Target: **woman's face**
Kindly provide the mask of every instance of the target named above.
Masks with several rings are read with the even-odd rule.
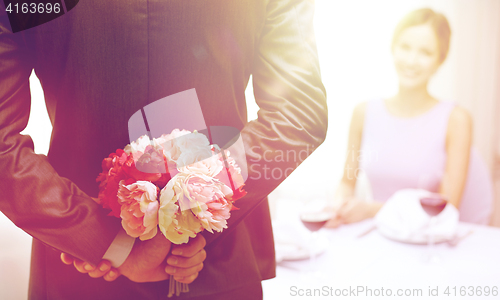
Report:
[[[440,65],[439,58],[439,48],[437,38],[431,26],[427,24],[420,25],[409,27],[402,32],[393,47],[393,56],[396,69],[399,79],[400,86],[409,88],[413,88],[426,85],[430,78],[436,71]]]

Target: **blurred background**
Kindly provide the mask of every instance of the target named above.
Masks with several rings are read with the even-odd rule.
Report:
[[[326,0],[316,0],[315,30],[323,81],[327,90],[329,110],[329,128],[326,141],[270,195],[270,199],[273,216],[279,215],[279,206],[314,198],[331,198],[342,175],[347,147],[348,128],[353,108],[360,102],[394,95],[397,90],[397,77],[393,66],[390,45],[394,29],[398,21],[407,13],[417,8],[429,7],[446,15],[452,30],[450,49],[447,59],[432,80],[429,89],[432,95],[443,101],[453,101],[469,110],[474,120],[474,144],[489,168],[495,191],[495,205],[491,225],[500,227],[500,18],[500,0],[479,0],[475,1],[461,0],[354,0],[348,1]],[[31,238],[0,213],[0,299],[26,299],[28,282]],[[42,90],[37,77],[33,73],[31,77],[32,104],[29,125],[23,133],[31,135],[35,144],[35,152],[45,155],[48,151],[50,136],[52,128],[46,112]],[[258,109],[253,97],[251,82],[247,89],[248,113],[249,119],[256,119]]]
[[[500,58],[500,1],[492,0],[469,1],[463,0],[349,1],[316,0],[315,27],[322,77],[327,93],[329,116],[329,127],[326,141],[270,195],[271,203],[279,207],[281,202],[314,197],[331,199],[342,175],[347,149],[348,130],[353,108],[360,102],[394,95],[397,91],[398,79],[393,65],[390,47],[395,25],[409,12],[418,8],[427,7],[444,14],[449,21],[452,32],[448,57],[430,82],[429,91],[436,98],[443,101],[453,101],[470,111],[474,121],[473,143],[489,168],[495,187],[495,204],[492,225],[500,226]],[[366,196],[366,180],[360,179],[361,194]],[[249,118],[256,118],[253,114],[258,108],[251,102]],[[252,95],[248,94],[248,100],[253,99]]]

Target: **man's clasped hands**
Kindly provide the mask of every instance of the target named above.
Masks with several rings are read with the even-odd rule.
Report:
[[[129,255],[123,264],[117,268],[112,267],[110,262],[106,260],[102,260],[97,266],[85,262],[65,253],[61,253],[61,259],[65,264],[69,265],[73,264],[76,269],[82,273],[86,273],[93,278],[98,278],[102,277],[107,281],[113,281],[122,275],[135,282],[153,282],[167,280],[172,275],[176,281],[183,283],[190,283],[194,281],[203,267],[203,263],[206,257],[206,253],[204,249],[206,242],[205,238],[199,233],[195,238],[189,240],[188,244],[174,245],[169,241],[159,232],[153,239],[145,241],[136,240],[132,249]]]

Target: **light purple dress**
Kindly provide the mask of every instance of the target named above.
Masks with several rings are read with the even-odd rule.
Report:
[[[440,102],[425,113],[411,118],[399,118],[389,113],[382,99],[368,101],[366,110],[359,159],[359,168],[365,172],[369,180],[374,200],[384,202],[398,190],[409,188],[421,188],[437,193],[444,173],[447,155],[446,150],[446,135],[449,116],[456,104],[448,102]],[[484,224],[489,222],[492,206],[492,187],[489,171],[473,147],[471,153],[467,181],[459,209],[460,215],[460,221]]]

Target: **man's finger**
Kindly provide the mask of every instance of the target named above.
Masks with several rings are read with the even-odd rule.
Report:
[[[199,272],[203,269],[203,263],[199,264],[189,268],[178,268],[170,266],[165,267],[165,272],[171,275],[179,277],[187,277]]]
[[[92,265],[78,259],[75,259],[73,263],[76,269],[81,273],[87,273],[95,270],[95,266],[92,266]]]
[[[106,273],[99,270],[100,269],[95,269],[95,270],[88,273],[88,275],[92,278],[98,278],[103,277]]]
[[[93,271],[91,271],[88,273],[90,277],[95,278],[99,278],[104,276],[107,272],[111,270],[111,265],[109,261],[105,260],[101,262]]]
[[[174,255],[187,257],[191,257],[193,256],[205,247],[206,243],[206,241],[204,237],[200,234],[198,234],[195,238],[190,240],[187,244],[175,245],[173,246],[172,253]]]
[[[120,272],[116,269],[113,269],[106,273],[103,278],[105,279],[105,280],[110,282],[115,280],[120,276]]]
[[[174,279],[179,282],[188,284],[191,283],[198,277],[199,273],[195,273],[195,274],[188,276],[188,277],[174,276]]]
[[[206,258],[206,252],[203,248],[202,250],[195,254],[194,256],[190,257],[175,256],[173,255],[167,258],[167,264],[173,267],[182,268],[189,268],[197,265],[203,262]]]
[[[73,256],[70,255],[63,252],[60,257],[62,262],[67,265],[69,265],[73,264],[74,259]]]

